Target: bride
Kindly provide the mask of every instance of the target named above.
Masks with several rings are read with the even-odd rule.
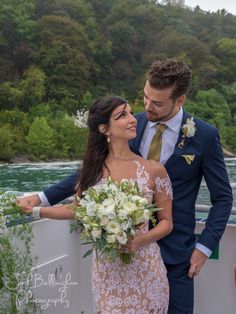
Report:
[[[90,107],[88,120],[89,132],[87,147],[83,161],[83,166],[78,179],[77,190],[79,196],[90,187],[110,177],[118,183],[121,179],[136,180],[140,189],[151,204],[153,201],[161,210],[157,212],[158,224],[150,230],[147,222],[137,229],[134,237],[123,246],[122,251],[128,253],[135,253],[130,264],[124,264],[118,259],[113,263],[103,255],[97,259],[94,253],[92,265],[92,287],[95,313],[106,314],[130,314],[167,313],[169,298],[169,289],[165,266],[164,266],[159,247],[156,241],[162,238],[171,232],[173,226],[172,221],[172,190],[170,181],[164,166],[154,160],[145,160],[131,151],[127,142],[136,136],[136,120],[132,114],[131,108],[125,99],[118,96],[109,96],[98,100]],[[74,212],[71,205],[62,205],[54,207],[41,207],[38,213],[39,218],[70,219],[74,218]],[[23,213],[32,214],[33,207],[21,205]]]

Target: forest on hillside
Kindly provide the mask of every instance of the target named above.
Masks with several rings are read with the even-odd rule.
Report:
[[[31,160],[60,158],[75,159],[81,156],[86,140],[87,130],[74,127],[74,121],[77,109],[86,109],[95,98],[110,94],[117,94],[126,97],[137,112],[143,109],[142,93],[147,69],[154,60],[169,57],[177,57],[189,64],[193,72],[193,84],[185,107],[190,112],[216,126],[220,129],[222,143],[225,148],[236,154],[236,17],[223,10],[214,13],[206,12],[197,7],[194,10],[183,6],[171,6],[167,0],[162,4],[152,0],[1,0],[0,7],[0,160],[5,161],[13,160],[17,156],[25,155]]]

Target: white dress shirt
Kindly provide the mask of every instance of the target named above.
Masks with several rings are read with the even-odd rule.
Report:
[[[182,107],[181,107],[178,113],[172,118],[164,123],[167,127],[164,131],[162,135],[162,144],[160,158],[160,162],[164,165],[169,158],[172,154],[173,154],[176,143],[178,139],[183,116],[183,111]],[[140,145],[140,152],[143,158],[146,159],[148,154],[149,147],[152,141],[152,139],[156,132],[156,126],[157,122],[151,122],[149,120],[144,131],[142,139]]]

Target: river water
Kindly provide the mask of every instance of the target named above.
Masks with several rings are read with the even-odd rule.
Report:
[[[77,162],[56,162],[48,163],[10,164],[8,165],[4,164],[0,164],[0,191],[15,191],[24,192],[39,191],[49,186],[54,183],[59,181],[68,175],[74,172],[78,167],[79,163]],[[236,207],[236,158],[230,158],[225,160],[234,196],[234,207]],[[201,186],[197,203],[205,205],[210,205],[209,194],[205,182],[203,181]]]

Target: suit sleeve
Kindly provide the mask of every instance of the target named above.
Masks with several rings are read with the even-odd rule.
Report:
[[[78,176],[78,172],[76,172],[69,176],[64,179],[58,183],[44,190],[43,192],[47,198],[50,205],[54,205],[75,194],[76,193],[75,188],[77,182]]]
[[[200,237],[198,242],[205,246],[213,251],[215,249],[219,242],[225,229],[232,207],[232,192],[224,160],[222,148],[220,142],[219,134],[218,130],[214,129],[214,131],[207,144],[203,159],[202,169],[205,180],[210,193],[210,197],[212,206],[209,211],[209,214],[206,223],[205,228],[202,233]]]

